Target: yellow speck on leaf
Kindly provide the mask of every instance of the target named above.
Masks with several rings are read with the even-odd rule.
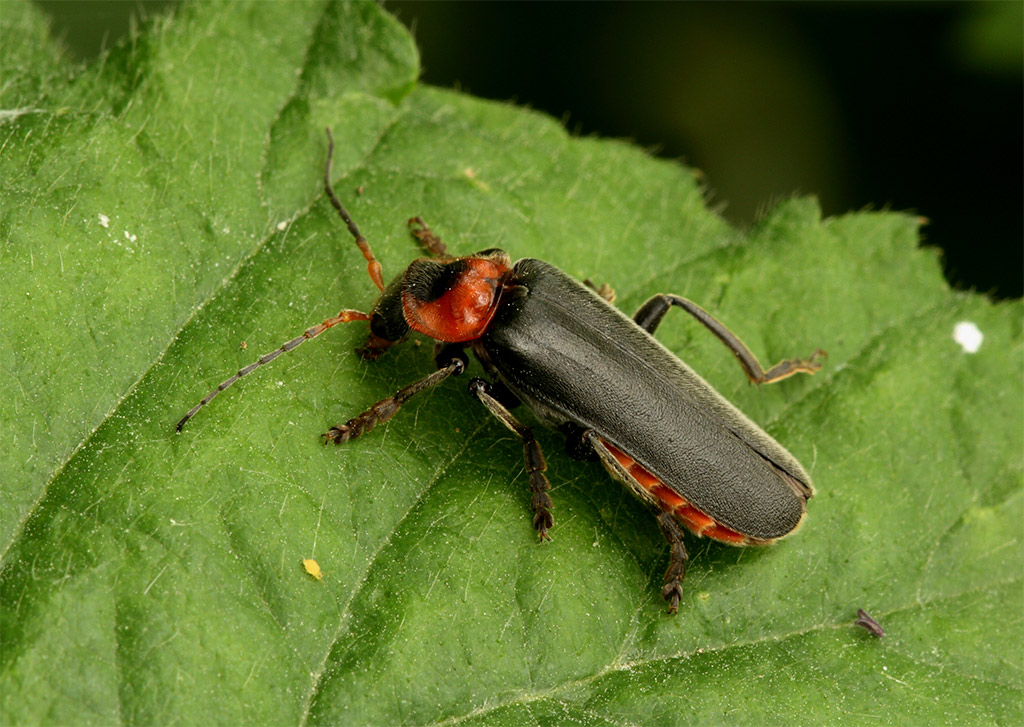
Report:
[[[303,559],[302,563],[306,573],[318,580],[322,580],[323,574],[319,565],[315,559]]]

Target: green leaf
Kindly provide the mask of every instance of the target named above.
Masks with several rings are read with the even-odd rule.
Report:
[[[192,4],[77,73],[36,42],[46,32],[33,6],[8,1],[2,15],[3,115],[0,119],[0,301],[0,496],[0,711],[4,723],[505,724],[1020,723],[1022,714],[1022,309],[948,289],[933,253],[918,247],[918,219],[899,213],[860,213],[824,220],[812,199],[784,201],[750,231],[736,231],[707,208],[695,173],[618,142],[571,138],[558,123],[539,114],[415,84],[419,64],[408,32],[372,3]],[[730,325],[765,362],[827,348],[825,370],[760,389],[749,386],[724,347],[682,314],[668,317],[657,336],[806,463],[819,490],[802,531],[772,548],[743,550],[689,538],[691,561],[680,613],[669,618],[659,595],[667,548],[650,514],[595,464],[571,461],[555,432],[537,430],[547,455],[556,519],[552,543],[536,543],[519,443],[452,381],[420,396],[371,434],[339,447],[322,447],[317,435],[432,370],[428,342],[410,341],[372,365],[357,358],[366,325],[338,327],[233,386],[175,435],[174,424],[199,398],[238,368],[342,308],[370,309],[375,297],[365,262],[320,191],[328,125],[338,140],[334,184],[391,277],[418,253],[405,220],[422,214],[457,253],[499,246],[614,286],[627,313],[656,292],[685,293]],[[986,336],[978,353],[968,354],[951,337],[959,321],[973,321]],[[888,631],[880,641],[852,624],[858,607],[868,610]],[[325,574],[315,581],[301,567],[312,556]]]

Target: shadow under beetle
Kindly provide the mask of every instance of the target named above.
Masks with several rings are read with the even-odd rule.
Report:
[[[698,535],[733,545],[767,545],[799,528],[814,490],[810,478],[797,459],[652,337],[670,307],[680,307],[701,322],[734,353],[751,383],[768,383],[820,369],[821,349],[805,359],[783,360],[765,372],[749,349],[721,323],[693,302],[672,294],[656,294],[630,319],[613,306],[605,289],[595,291],[542,260],[524,259],[513,264],[505,251],[491,248],[463,258],[450,256],[443,242],[417,217],[410,220],[410,229],[433,257],[416,259],[387,286],[369,244],[333,191],[330,180],[334,143],[328,128],[328,155],[324,178],[325,191],[367,261],[369,276],[381,293],[371,313],[345,309],[234,374],[206,396],[177,423],[177,430],[222,391],[257,368],[341,322],[369,321],[370,336],[358,353],[371,361],[415,331],[435,339],[435,371],[324,434],[325,443],[349,441],[391,418],[410,397],[466,370],[470,348],[493,381],[472,378],[469,392],[522,441],[532,497],[533,525],[544,540],[553,523],[544,455],[531,430],[509,411],[522,402],[543,422],[565,432],[569,454],[577,458],[599,458],[608,471],[650,506],[671,549],[662,595],[673,613],[678,609],[688,557],[680,523]]]

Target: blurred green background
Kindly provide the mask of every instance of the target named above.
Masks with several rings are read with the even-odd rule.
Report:
[[[772,202],[795,193],[817,195],[827,216],[867,207],[914,211],[930,219],[924,243],[944,249],[947,276],[953,284],[1005,298],[1021,296],[1024,280],[1024,3],[1018,1],[915,3],[623,3],[403,2],[383,3],[413,30],[423,57],[423,81],[489,98],[515,101],[560,117],[573,132],[631,139],[661,156],[680,159],[704,171],[713,202],[733,222],[744,227]],[[175,2],[48,1],[38,3],[53,17],[54,34],[63,40],[72,56],[85,62],[131,33],[132,26],[174,8]]]

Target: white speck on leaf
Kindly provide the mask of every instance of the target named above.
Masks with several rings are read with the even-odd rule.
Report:
[[[959,344],[966,353],[976,353],[980,348],[984,339],[984,335],[975,323],[967,321],[958,322],[954,327],[953,334],[953,340]]]
[[[108,216],[101,213],[97,216],[99,217],[99,224],[105,228],[109,228],[109,223],[110,221]]]
[[[284,231],[287,227],[289,222],[285,221],[281,221],[276,226],[278,231]]]

